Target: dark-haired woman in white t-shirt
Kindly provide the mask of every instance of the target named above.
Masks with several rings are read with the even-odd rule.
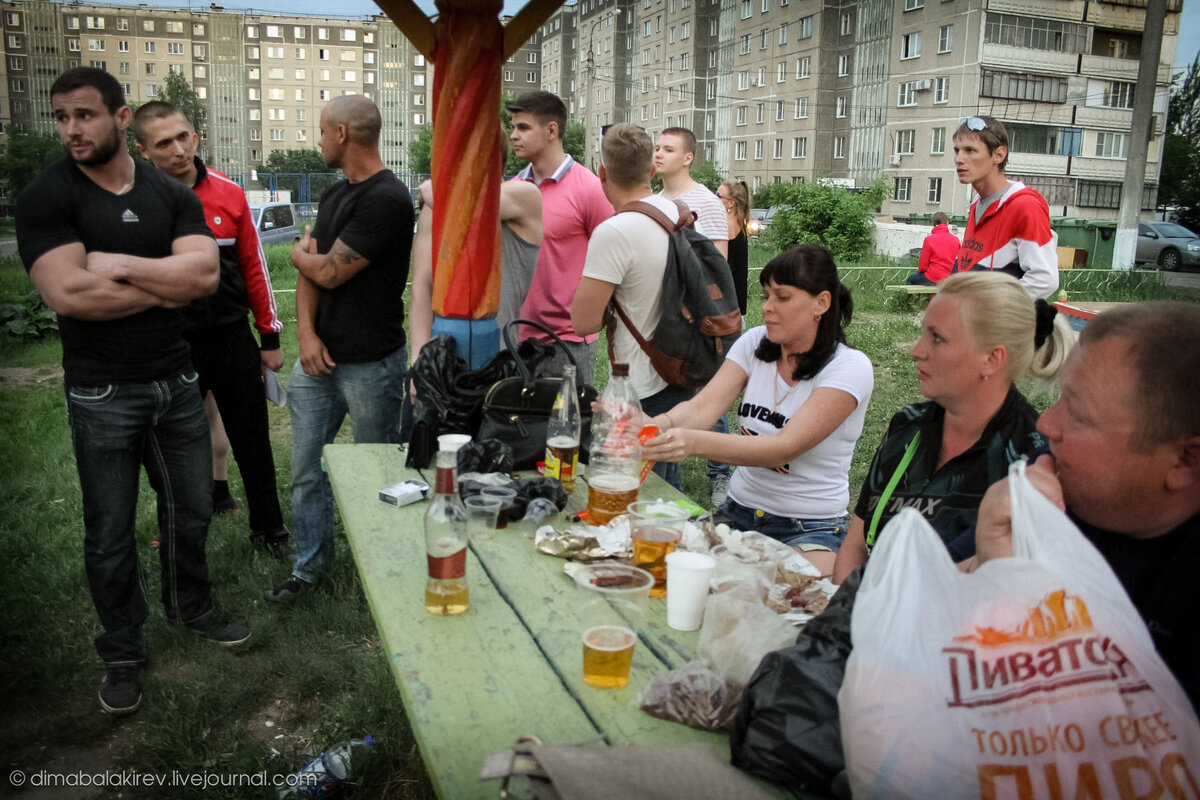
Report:
[[[844,326],[849,323],[852,307],[850,291],[841,284],[831,255],[821,247],[803,246],[786,251],[768,263],[761,273],[764,325],[747,331],[734,346],[716,376],[693,398],[652,419],[662,432],[644,445],[644,458],[659,461],[680,461],[693,454],[737,465],[722,511],[737,529],[758,531],[800,549],[823,573],[831,572],[836,552],[847,531],[848,471],[873,387],[873,371],[868,357],[845,344]],[[707,428],[732,405],[740,392],[744,396],[737,412],[742,435],[713,433]]]

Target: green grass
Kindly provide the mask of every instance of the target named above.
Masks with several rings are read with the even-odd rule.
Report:
[[[22,343],[0,336],[0,410],[0,456],[7,472],[0,498],[0,603],[1,691],[7,699],[0,727],[0,747],[13,767],[38,768],[55,753],[105,751],[105,767],[149,772],[290,773],[305,761],[304,751],[371,733],[381,742],[365,776],[343,796],[365,798],[424,798],[432,795],[344,537],[338,536],[335,573],[322,590],[285,609],[266,606],[260,593],[287,575],[287,566],[255,554],[248,545],[245,514],[216,517],[209,533],[209,562],[218,602],[251,623],[255,638],[247,653],[226,653],[164,623],[159,602],[153,492],[143,483],[136,531],[152,609],[145,630],[151,654],[144,707],[132,718],[114,719],[98,713],[94,694],[102,672],[91,643],[99,628],[83,573],[81,504],[61,383],[55,368],[61,356],[57,338]],[[852,495],[856,493],[891,414],[920,396],[907,352],[919,335],[919,307],[897,308],[882,287],[902,281],[913,267],[871,260],[841,268],[843,277],[854,293],[855,313],[848,340],[869,355],[875,367],[875,389],[849,477]],[[1083,272],[1063,277],[1072,300],[1102,300],[1187,296],[1146,275],[1107,276]],[[285,380],[295,356],[294,272],[287,262],[287,246],[267,248],[280,314],[284,321]],[[288,511],[290,432],[287,410],[271,408],[270,417],[281,499]],[[762,322],[757,272],[773,254],[755,245],[751,250],[749,327]],[[702,459],[690,459],[684,466],[685,491],[703,506],[708,504],[709,486]],[[28,279],[14,258],[0,262],[0,299],[29,289]],[[173,791],[172,798],[257,797],[242,789]],[[601,342],[595,380],[602,387],[607,378],[606,348]],[[243,497],[235,469],[230,471],[235,495]],[[1043,409],[1051,399],[1039,396],[1034,402]]]

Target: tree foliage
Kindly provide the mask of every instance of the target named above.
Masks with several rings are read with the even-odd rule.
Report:
[[[819,183],[775,184],[764,198],[779,207],[766,234],[770,242],[781,250],[804,244],[819,244],[829,250],[836,260],[857,260],[870,250],[873,213],[886,195],[886,184],[881,180],[869,189],[855,192],[842,187],[823,185]]]
[[[47,166],[61,159],[64,155],[64,149],[57,134],[38,133],[21,126],[16,126],[9,129],[7,145],[0,159],[0,184],[4,185],[8,199],[12,200]]]
[[[259,182],[265,186],[269,186],[272,174],[276,175],[276,188],[291,191],[293,203],[299,200],[301,186],[304,180],[300,175],[307,175],[311,191],[311,199],[314,203],[325,190],[338,179],[337,173],[328,166],[320,152],[313,148],[301,149],[275,150],[270,153],[264,165],[257,171]]]
[[[165,82],[156,99],[168,102],[186,117],[198,133],[204,130],[207,118],[205,109],[201,100],[184,75],[176,72],[168,72]]]
[[[1178,222],[1194,230],[1200,227],[1200,53],[1187,70],[1176,77],[1169,102],[1167,129],[1163,144],[1158,201],[1160,206],[1178,206]]]
[[[583,124],[568,119],[565,131],[562,138],[563,150],[581,164],[585,162],[586,136],[586,129]]]
[[[432,130],[432,125],[424,124],[419,129],[417,138],[409,142],[408,149],[408,168],[411,173],[427,174],[431,172]]]

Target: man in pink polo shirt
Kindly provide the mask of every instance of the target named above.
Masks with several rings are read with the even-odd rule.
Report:
[[[534,182],[541,191],[543,203],[543,240],[532,282],[521,310],[522,317],[543,323],[562,338],[578,364],[578,381],[592,384],[598,334],[580,336],[571,326],[571,305],[585,262],[588,240],[597,226],[613,214],[613,208],[605,196],[598,177],[563,151],[562,136],[567,120],[566,108],[560,98],[548,92],[534,91],[506,104],[514,122],[511,138],[516,155],[530,163],[515,179]],[[560,375],[567,358],[560,352],[546,369],[547,374]],[[527,328],[524,334],[547,338],[539,331]]]

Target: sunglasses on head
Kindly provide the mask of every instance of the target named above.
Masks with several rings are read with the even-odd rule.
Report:
[[[973,116],[964,119],[960,124],[965,126],[969,130],[977,132],[985,130],[987,128],[987,124],[985,120],[977,116]]]

